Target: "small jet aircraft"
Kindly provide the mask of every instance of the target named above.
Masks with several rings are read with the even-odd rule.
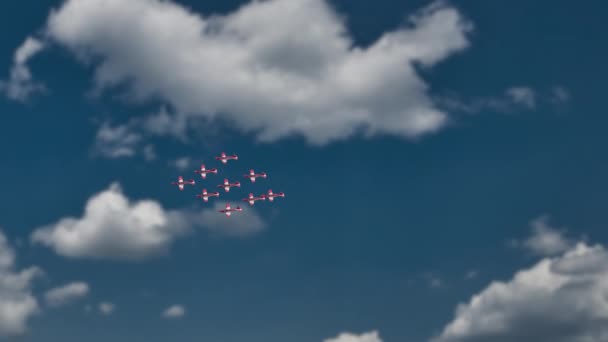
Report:
[[[241,212],[243,209],[238,206],[235,208],[231,208],[230,204],[228,203],[227,202],[225,209],[219,210],[220,213],[226,213],[224,214],[228,217],[230,217],[232,212]]]
[[[249,178],[252,183],[255,182],[256,182],[256,178],[267,178],[267,174],[264,172],[257,174],[255,172],[252,168],[249,172],[249,174],[244,175],[245,178]]]
[[[185,181],[182,176],[179,176],[177,182],[173,182],[170,184],[175,185],[177,185],[180,191],[181,191],[184,189],[184,185],[188,184],[189,185],[194,185],[196,181],[192,180]]]
[[[236,154],[230,155],[232,156],[227,156],[225,152],[222,152],[220,156],[214,158],[217,160],[220,160],[223,164],[227,164],[228,160],[238,160],[238,156]]]
[[[210,173],[217,174],[218,170],[216,168],[210,169],[206,169],[205,165],[203,164],[202,164],[199,170],[195,170],[194,173],[197,173],[201,175],[201,178],[205,179],[207,175],[208,174]]]
[[[277,197],[285,197],[285,195],[283,192],[275,193],[270,189],[269,189],[267,194],[263,195],[260,195],[266,198],[270,201],[274,201],[274,198]]]
[[[218,184],[218,188],[224,188],[225,191],[228,192],[230,191],[230,188],[236,186],[236,187],[240,187],[241,186],[240,182],[231,183],[227,180],[229,179],[224,179],[224,183],[219,185]]]
[[[197,198],[201,198],[204,202],[208,202],[209,198],[212,197],[219,197],[219,192],[208,193],[206,189],[203,189],[201,194],[197,194],[196,196]]]
[[[249,203],[252,207],[255,203],[255,201],[261,200],[265,200],[267,198],[263,195],[259,197],[254,197],[254,196],[251,192],[248,197],[249,198],[244,198],[243,201],[245,201]]]

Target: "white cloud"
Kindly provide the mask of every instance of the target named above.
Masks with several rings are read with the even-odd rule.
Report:
[[[179,158],[170,162],[171,165],[175,167],[181,171],[183,171],[189,168],[192,164],[192,159],[188,157],[182,157],[180,158]]]
[[[42,91],[45,89],[43,85],[33,80],[30,69],[27,64],[30,59],[44,49],[45,45],[42,41],[32,37],[28,37],[16,51],[13,56],[13,64],[10,70],[10,77],[8,81],[0,81],[0,92],[2,92],[10,99],[23,102],[34,92]]]
[[[469,113],[477,113],[487,111],[507,113],[523,109],[529,110],[536,108],[537,102],[537,98],[536,91],[529,87],[523,86],[518,87],[512,87],[505,90],[503,94],[485,97],[479,97],[468,100],[464,100],[453,96],[436,96],[433,100],[442,107],[448,110]]]
[[[479,274],[480,273],[476,270],[469,270],[465,275],[465,279],[472,279],[476,278]]]
[[[171,114],[163,107],[159,111],[144,118],[134,118],[125,123],[119,125],[113,126],[107,122],[102,123],[98,130],[93,151],[96,155],[112,159],[133,157],[142,154],[145,161],[152,161],[158,159],[153,144],[145,144],[146,139],[152,137],[172,136],[184,142],[188,142],[183,134],[189,128],[186,124],[186,117]]]
[[[15,264],[15,253],[9,244],[4,234],[0,231],[0,336],[6,336],[19,335],[23,333],[27,330],[27,323],[29,319],[40,311],[38,302],[31,292],[31,282],[43,272],[37,267],[30,267],[17,272],[14,268]]]
[[[110,158],[114,158],[131,157],[135,155],[142,138],[140,134],[134,132],[126,125],[121,125],[114,127],[107,123],[104,123],[99,129],[96,137],[95,152],[103,156]]]
[[[190,225],[179,211],[166,210],[157,202],[153,200],[144,200],[132,202],[123,194],[119,184],[114,183],[107,189],[93,196],[87,201],[84,214],[81,218],[68,217],[61,219],[55,224],[35,230],[31,237],[33,242],[43,244],[53,248],[58,254],[69,257],[80,257],[114,259],[127,259],[136,260],[165,253],[174,239],[183,234],[189,229]]]
[[[114,183],[107,189],[94,195],[87,201],[83,216],[79,218],[70,217],[64,218],[53,224],[36,229],[31,236],[31,241],[53,248],[56,253],[67,257],[124,260],[139,260],[165,254],[175,239],[189,232],[192,228],[200,227],[215,235],[234,237],[242,237],[257,233],[263,230],[266,224],[253,208],[247,208],[242,212],[227,218],[216,211],[224,207],[222,202],[216,202],[215,207],[202,210],[194,209],[166,210],[157,201],[151,200],[130,201],[123,193],[119,184]]]
[[[528,87],[520,86],[522,87],[514,87],[507,89],[506,93],[511,99],[514,103],[522,105],[531,109],[536,107],[536,94],[532,88]]]
[[[143,152],[144,158],[146,161],[152,161],[157,159],[156,151],[155,150],[153,145],[147,145],[143,148]]]
[[[532,232],[531,236],[522,242],[514,241],[511,243],[516,247],[522,247],[534,254],[542,256],[550,256],[562,253],[569,249],[574,243],[573,241],[565,237],[565,229],[559,229],[549,225],[549,216],[543,215],[531,221],[530,224]]]
[[[46,30],[48,37],[73,51],[83,61],[100,60],[95,72],[95,85],[101,89],[128,82],[132,99],[141,100],[159,97],[177,109],[183,119],[169,121],[162,115],[149,122],[146,129],[177,132],[184,129],[185,116],[210,119],[220,116],[242,131],[255,133],[259,141],[271,142],[292,134],[302,134],[311,144],[322,144],[352,136],[361,129],[365,135],[387,134],[411,138],[436,131],[445,125],[448,116],[435,106],[427,94],[429,87],[416,72],[414,64],[430,67],[469,46],[466,34],[472,27],[455,8],[437,2],[410,17],[407,25],[385,34],[368,47],[355,46],[343,20],[325,0],[280,0],[254,1],[227,15],[201,16],[171,1],[149,0],[71,0],[50,14]]]
[[[102,313],[104,315],[108,315],[112,314],[116,307],[115,304],[108,302],[101,302],[98,307],[101,314]]]
[[[439,337],[432,340],[436,342],[457,342],[505,341],[532,342],[542,341],[563,342],[603,342],[608,338],[608,300],[606,296],[608,292],[608,253],[602,245],[590,246],[581,241],[561,256],[543,259],[531,268],[518,271],[510,282],[495,281],[479,293],[473,296],[469,303],[458,306],[454,320],[447,325]]]
[[[89,287],[87,283],[83,282],[74,282],[65,285],[61,287],[55,288],[50,290],[45,293],[45,298],[47,305],[53,307],[57,307],[65,305],[70,303],[85,296],[89,293]]]
[[[184,307],[180,305],[173,305],[165,310],[162,315],[166,318],[180,318],[184,316],[186,312]]]
[[[571,98],[570,92],[564,87],[562,86],[555,86],[552,90],[552,94],[551,101],[556,105],[567,103]]]
[[[373,331],[359,335],[348,333],[341,333],[338,337],[327,339],[323,342],[383,342],[379,335],[378,331]]]

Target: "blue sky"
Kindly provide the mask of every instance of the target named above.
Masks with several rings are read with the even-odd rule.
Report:
[[[0,4],[0,16],[7,29],[0,33],[0,158],[0,228],[6,239],[0,239],[0,338],[22,341],[279,341],[302,342],[602,341],[608,332],[603,295],[608,288],[606,210],[608,190],[603,78],[608,51],[603,43],[605,5],[598,2],[534,1],[439,2],[288,0],[247,1],[47,0]],[[243,186],[205,204],[194,197],[203,187],[213,191],[224,177],[242,180]],[[239,200],[251,192],[259,195],[270,188],[287,194],[273,203],[259,202],[252,208]],[[243,204],[245,211],[226,220],[217,210],[227,201]],[[202,162],[221,171],[203,181],[193,172]],[[241,176],[251,168],[270,174],[251,185]],[[198,183],[181,192],[169,184],[181,175]],[[239,154],[239,160],[222,165],[213,159],[222,151]]]

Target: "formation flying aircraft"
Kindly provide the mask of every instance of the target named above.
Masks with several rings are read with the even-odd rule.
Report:
[[[205,189],[203,189],[201,193],[196,195],[197,198],[201,198],[204,202],[208,202],[209,198],[212,197],[219,197],[219,192],[214,192],[210,193]]]
[[[224,179],[224,183],[217,186],[220,188],[225,188],[223,189],[227,192],[229,192],[231,187],[239,187],[241,186],[240,182],[236,181],[238,182],[231,183],[227,180],[229,179]]]
[[[274,193],[270,188],[267,193],[256,197],[253,193],[249,193],[248,197],[242,199],[251,206],[254,206],[256,201],[268,201],[273,202],[276,197],[285,197],[284,192]],[[206,179],[208,174],[218,174],[218,169],[214,168],[207,169],[205,164],[201,164],[200,169],[195,170],[194,173],[200,174],[202,179]],[[266,172],[257,173],[251,168],[248,173],[243,176],[248,179],[254,184],[258,178],[268,178]],[[207,189],[202,189],[201,193],[196,195],[197,198],[201,198],[204,202],[208,202],[211,197],[220,197],[220,192],[208,192]],[[237,181],[231,183],[226,177],[221,185],[220,183],[217,187],[222,188],[228,193],[232,187],[241,187],[241,183]],[[177,182],[172,182],[173,185],[177,185],[180,191],[184,190],[185,185],[195,185],[194,179],[184,180],[182,176],[179,176]],[[221,161],[221,163],[226,164],[231,160],[238,160],[237,154],[227,155],[224,151],[214,159]],[[240,212],[244,210],[240,207],[232,208],[229,203],[227,203],[225,209],[217,210],[221,213],[224,213],[227,217],[231,216],[233,212]]]
[[[249,198],[244,198],[243,201],[245,201],[249,203],[252,207],[255,203],[255,201],[264,200],[266,199],[264,195],[263,195],[259,197],[255,197],[251,192],[248,197]]]
[[[256,174],[254,170],[252,168],[249,172],[249,174],[244,175],[245,178],[249,178],[251,182],[256,182],[256,178],[267,178],[267,174],[265,172],[259,173]]]
[[[194,185],[196,181],[192,180],[185,181],[182,176],[179,176],[177,182],[172,182],[172,185],[177,185],[180,191],[181,191],[184,189],[184,185]]]
[[[263,195],[262,195],[270,201],[274,201],[274,198],[279,197],[285,197],[285,194],[282,192],[277,193],[273,193],[272,189],[269,189],[267,194]]]
[[[215,159],[220,161],[224,164],[228,164],[226,163],[230,160],[238,160],[238,156],[235,154],[229,156],[224,152],[222,152],[220,156],[216,157],[215,158]]]
[[[218,170],[215,168],[210,169],[206,169],[205,165],[203,164],[202,164],[199,170],[195,170],[194,172],[200,174],[201,176],[201,178],[205,179],[207,175],[207,174],[211,173],[216,174],[218,173]]]
[[[232,212],[241,212],[242,210],[243,209],[238,206],[235,208],[231,208],[230,204],[228,203],[227,202],[225,209],[219,210],[219,212],[224,213],[225,213],[225,215],[229,217],[229,215],[230,217]]]

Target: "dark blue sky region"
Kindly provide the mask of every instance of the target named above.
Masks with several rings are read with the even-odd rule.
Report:
[[[125,99],[130,83],[110,88],[97,97],[91,96],[97,67],[102,60],[127,56],[100,49],[90,62],[82,63],[69,35],[45,33],[51,8],[60,9],[64,2],[48,0],[0,3],[0,18],[6,29],[0,32],[0,65],[5,66],[0,97],[0,226],[16,257],[13,271],[0,270],[0,278],[36,264],[45,273],[16,294],[31,293],[38,303],[39,314],[26,315],[24,331],[16,334],[0,313],[0,334],[22,341],[120,341],[323,342],[348,331],[359,336],[376,330],[381,339],[352,339],[357,342],[394,342],[427,341],[442,334],[441,341],[502,341],[518,334],[481,333],[472,328],[459,335],[443,334],[445,327],[456,318],[456,306],[483,292],[494,280],[509,283],[517,271],[532,268],[540,259],[565,256],[578,240],[600,245],[608,241],[605,228],[608,197],[608,164],[604,86],[608,49],[604,41],[606,4],[596,1],[504,1],[444,2],[474,26],[466,35],[469,46],[450,53],[431,67],[405,58],[403,68],[414,65],[415,77],[425,85],[421,94],[450,119],[437,130],[409,137],[381,130],[369,136],[359,133],[318,145],[307,143],[306,136],[314,133],[289,134],[270,142],[259,142],[256,130],[229,122],[242,119],[220,110],[215,121],[188,123],[187,139],[151,134],[132,122],[165,108],[173,117],[164,127],[174,125],[181,111],[175,96],[159,91],[143,102]],[[129,201],[151,199],[168,211],[199,213],[214,207],[215,198],[205,205],[193,196],[204,187],[214,192],[225,175],[244,184],[225,197],[261,218],[265,226],[261,231],[236,237],[221,233],[232,228],[225,221],[216,227],[193,219],[189,233],[170,237],[166,252],[139,260],[86,256],[98,247],[94,242],[78,255],[67,255],[51,245],[33,241],[33,231],[52,227],[65,217],[82,218],[88,200],[118,182]],[[354,45],[366,49],[384,34],[404,27],[416,30],[406,19],[431,3],[427,1],[335,1],[329,4],[343,19]],[[27,61],[33,82],[42,82],[47,90],[32,93],[24,101],[12,99],[6,93],[15,51],[29,35],[45,42],[45,48]],[[133,129],[141,140],[125,147],[136,150],[131,156],[113,157],[100,153],[99,132],[104,123]],[[167,3],[204,16],[231,14],[247,1],[172,1]],[[76,281],[88,283],[87,293],[59,307],[51,307],[44,298],[48,290]],[[181,192],[169,184],[179,175],[194,179],[193,171],[203,162],[221,172]],[[273,203],[258,202],[252,210],[241,198],[270,189],[287,193]],[[115,38],[101,33],[94,39],[74,39],[92,51]],[[162,317],[163,310],[177,303],[186,309],[185,315],[172,320]],[[252,167],[270,176],[251,185],[241,176]],[[222,165],[212,158],[222,151],[239,154],[239,160]],[[108,233],[128,228],[115,216],[101,225]],[[414,47],[445,43],[432,35],[413,42]],[[97,308],[102,301],[115,304],[115,310],[105,315]],[[362,83],[378,81],[381,76],[365,79],[368,73],[350,75]],[[259,125],[277,131],[283,119],[272,120]],[[544,227],[534,230],[530,222],[546,214]],[[225,109],[232,103],[252,104],[235,92]],[[145,156],[144,145],[154,146],[154,158]],[[535,341],[562,341],[547,333]],[[570,336],[572,342],[585,334],[574,328]],[[158,78],[126,73],[152,83]],[[393,101],[398,104],[415,96],[409,93]],[[136,0],[153,8],[158,1]],[[184,157],[184,170],[172,164]],[[253,122],[260,111],[251,107]],[[507,317],[512,311],[502,298]],[[166,58],[149,54],[145,60]],[[277,20],[276,31],[282,30],[282,20]],[[509,328],[520,327],[512,319]]]

